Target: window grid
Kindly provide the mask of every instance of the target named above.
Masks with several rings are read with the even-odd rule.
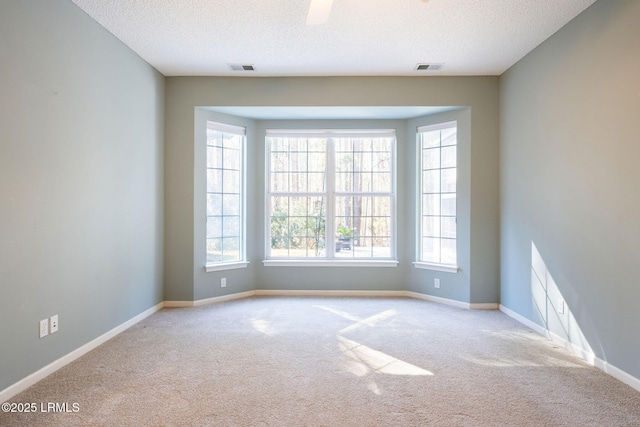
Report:
[[[211,129],[213,123],[209,122],[207,130],[207,198],[206,251],[207,265],[229,262],[240,261],[244,258],[243,237],[243,200],[242,196],[243,180],[243,159],[244,135],[215,129]]]
[[[393,257],[392,219],[395,212],[392,163],[395,138],[386,136],[382,138],[338,138],[326,137],[314,139],[315,152],[311,150],[311,139],[291,137],[268,137],[267,141],[269,146],[268,185],[268,223],[270,242],[267,246],[267,258],[378,259],[389,259]],[[300,166],[299,148],[305,145],[307,141],[306,159],[310,158],[311,153],[323,154],[322,161],[314,168],[312,160],[307,162],[306,169],[307,174],[321,173],[321,179],[307,179],[306,191],[293,191],[300,187],[301,176],[293,174],[300,172],[292,163],[297,155]],[[283,196],[290,200],[296,197],[307,197],[307,211],[292,210],[290,204],[284,209]],[[282,184],[285,180],[280,174],[288,175],[286,189]],[[374,188],[376,182],[383,182],[382,188]],[[340,181],[339,174],[350,177]],[[327,252],[326,247],[334,248]]]
[[[456,265],[457,261],[456,241],[457,229],[456,219],[457,143],[457,132],[456,123],[431,129],[427,128],[419,132],[421,170],[421,209],[419,257],[422,262],[447,265]]]

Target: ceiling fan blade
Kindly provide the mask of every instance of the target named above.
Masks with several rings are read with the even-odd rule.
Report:
[[[327,21],[332,8],[333,0],[311,0],[311,2],[307,18],[306,25],[316,25],[324,23]]]

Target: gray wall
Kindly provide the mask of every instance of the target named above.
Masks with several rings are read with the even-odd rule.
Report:
[[[164,78],[69,1],[2,0],[0,7],[0,391],[12,384],[162,301],[163,201],[163,150]],[[42,339],[38,339],[38,320],[59,314],[59,331]]]
[[[469,208],[469,266],[462,276],[466,275],[466,285],[450,285],[445,278],[437,295],[467,302],[498,302],[499,278],[499,250],[498,246],[499,218],[498,193],[499,101],[497,77],[452,77],[430,78],[392,77],[315,77],[284,78],[170,77],[166,79],[165,154],[165,299],[170,300],[193,300],[229,294],[254,287],[269,289],[333,289],[338,287],[340,269],[262,267],[264,182],[263,136],[256,132],[248,138],[249,183],[248,198],[255,208],[257,225],[250,225],[248,233],[258,239],[249,243],[249,265],[247,269],[210,273],[203,272],[200,238],[202,225],[200,197],[203,175],[194,169],[194,164],[202,164],[202,152],[194,144],[194,120],[198,107],[215,106],[465,106],[470,135],[468,156],[470,192]],[[402,206],[398,211],[407,221],[399,226],[399,253],[401,264],[398,268],[357,269],[348,273],[348,279],[342,279],[341,289],[408,289],[433,294],[432,273],[425,270],[413,271],[415,220],[408,212],[415,207],[409,196],[415,189],[412,172],[414,167],[408,159],[412,150],[406,150],[401,161],[411,166],[399,172],[399,184],[408,187],[401,190],[409,206]],[[402,140],[403,144],[416,144],[408,129]],[[220,289],[220,277],[228,277],[228,288]],[[265,127],[264,123],[256,123],[256,129]],[[410,273],[411,285],[405,280]]]
[[[636,0],[602,0],[597,2],[519,62],[501,77],[501,237],[502,267],[501,300],[503,305],[579,346],[589,348],[600,358],[636,377],[640,377],[640,325],[638,265],[640,250],[640,169],[637,162],[640,157],[640,48],[640,3]],[[561,316],[557,309],[559,297],[566,301],[569,311]]]

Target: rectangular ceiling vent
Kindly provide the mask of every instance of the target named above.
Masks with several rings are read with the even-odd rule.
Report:
[[[440,63],[439,64],[433,63],[429,64],[423,63],[419,63],[421,64],[417,64],[416,69],[418,71],[436,71],[441,69],[444,64]]]
[[[253,65],[241,64],[228,64],[231,70],[236,71],[254,71],[255,69]]]

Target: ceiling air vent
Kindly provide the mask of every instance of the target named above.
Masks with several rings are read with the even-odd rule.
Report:
[[[423,63],[421,64],[417,64],[416,69],[418,71],[436,71],[441,69],[444,64],[441,63],[437,64],[433,63],[431,64],[427,64]]]
[[[231,70],[236,71],[254,71],[255,69],[253,65],[239,64],[228,64]]]

